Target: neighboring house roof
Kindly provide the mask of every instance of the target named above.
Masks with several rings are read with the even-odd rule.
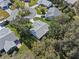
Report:
[[[48,32],[49,29],[48,28],[49,25],[46,23],[40,21],[36,21],[32,24],[33,28],[30,29],[31,33],[37,38],[39,39]]]
[[[77,2],[79,0],[64,0],[69,4],[73,4]]]
[[[0,2],[3,2],[3,0],[0,0]]]
[[[45,16],[46,18],[50,17],[54,17],[59,16],[61,15],[61,11],[57,8],[56,7],[53,7],[49,8],[49,9]]]
[[[5,41],[15,41],[16,40],[16,36],[14,34],[9,28],[1,27],[0,28],[0,49],[1,51],[4,47],[5,43]]]
[[[46,7],[50,7],[52,4],[50,1],[46,0],[38,0],[37,4],[38,2],[38,4],[42,4],[46,6]]]
[[[10,9],[6,9],[8,10],[4,10],[10,14],[10,16],[5,20],[11,21],[15,19],[16,19],[16,17],[18,14],[19,10],[17,9],[12,10]]]
[[[8,5],[8,3],[11,3],[10,0],[1,0],[0,3],[0,7],[2,7],[3,9],[3,7]]]
[[[5,41],[4,48],[5,51],[7,52],[12,48],[16,46],[16,44],[12,41]]]
[[[39,28],[45,25],[48,26],[48,24],[43,22],[39,20],[37,21],[35,21],[32,25],[32,27],[33,25],[35,30]],[[36,28],[36,29],[35,29],[35,28]]]

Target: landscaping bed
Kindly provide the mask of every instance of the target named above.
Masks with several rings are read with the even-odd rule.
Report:
[[[9,14],[5,11],[1,9],[0,10],[0,21],[1,21],[7,18],[8,16],[9,18]]]
[[[29,16],[30,15],[30,11],[25,9],[19,11],[19,15],[24,16]]]
[[[29,6],[34,6],[37,2],[39,0],[30,0]]]

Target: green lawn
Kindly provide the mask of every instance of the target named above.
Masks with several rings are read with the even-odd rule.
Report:
[[[51,21],[46,20],[48,19],[43,18],[35,17],[34,20],[39,20],[44,22],[50,25]]]
[[[48,10],[45,6],[41,5],[37,7],[36,8],[37,14],[43,14],[47,12]]]
[[[29,6],[32,6],[36,4],[38,0],[30,0]]]

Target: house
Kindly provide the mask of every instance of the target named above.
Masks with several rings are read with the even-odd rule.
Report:
[[[48,29],[49,25],[48,24],[41,21],[34,21],[32,25],[34,27],[30,29],[31,34],[33,35],[38,39],[42,38],[49,30],[49,27]]]
[[[37,4],[41,5],[39,4],[41,4],[47,7],[50,7],[52,4],[53,3],[47,0],[38,0]]]
[[[8,12],[6,13],[9,13],[10,16],[7,18],[6,19],[6,20],[11,21],[15,19],[16,19],[17,15],[18,15],[19,9],[13,9],[15,10],[8,9],[4,11]]]
[[[7,52],[15,47],[16,47],[16,46],[15,42],[6,40],[4,45],[4,49],[6,53]]]
[[[50,20],[54,17],[60,16],[62,14],[60,10],[59,9],[55,7],[53,7],[49,8],[49,9],[45,15],[45,18],[48,18]]]
[[[13,51],[16,50],[14,48],[17,47],[16,43],[15,42],[17,39],[15,35],[9,28],[1,27],[0,28],[0,52],[4,50],[7,54],[9,51]],[[11,49],[13,48],[13,50]]]
[[[0,0],[0,7],[3,9],[8,9],[9,5],[7,4],[11,3],[10,0]]]
[[[65,0],[65,3],[70,5],[74,5],[78,0]]]

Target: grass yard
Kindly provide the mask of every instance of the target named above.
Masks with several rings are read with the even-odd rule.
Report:
[[[0,10],[0,21],[1,21],[7,18],[8,16],[9,18],[9,14],[5,11],[1,9]]]
[[[45,6],[41,5],[37,7],[36,8],[37,14],[45,14],[48,10]]]
[[[34,6],[37,2],[39,0],[30,0],[29,6]]]

